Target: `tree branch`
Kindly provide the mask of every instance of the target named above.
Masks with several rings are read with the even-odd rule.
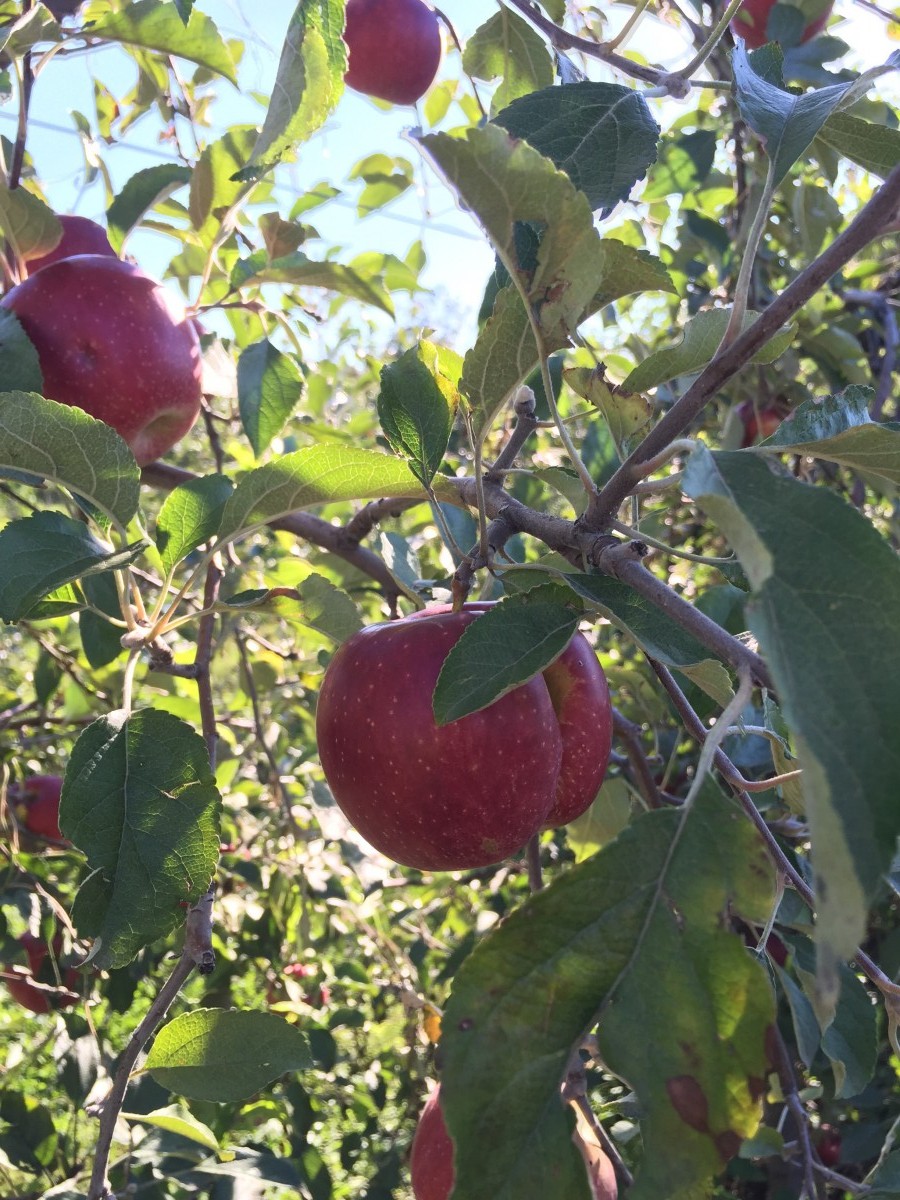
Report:
[[[779,295],[752,326],[709,364],[686,392],[647,435],[590,503],[580,521],[586,529],[603,530],[645,472],[644,464],[686,431],[705,406],[795,314],[834,275],[871,241],[889,230],[896,221],[900,199],[900,167],[897,167],[842,234]]]

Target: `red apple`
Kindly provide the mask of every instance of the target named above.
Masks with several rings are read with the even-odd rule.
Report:
[[[608,687],[595,655],[579,633],[550,670],[510,691],[488,707],[440,727],[435,724],[431,699],[443,662],[466,628],[490,605],[470,604],[457,613],[444,604],[401,620],[369,626],[341,646],[326,673],[317,708],[317,736],[322,767],[336,800],[348,819],[372,845],[401,864],[421,869],[454,870],[492,864],[515,852],[539,829],[576,816],[592,803],[610,755],[611,717]]]
[[[448,1200],[454,1185],[453,1145],[440,1108],[440,1084],[430,1095],[422,1111],[412,1144],[410,1161],[411,1179],[415,1200]],[[588,1147],[577,1133],[573,1137],[586,1163],[593,1200],[617,1200],[618,1192],[613,1164],[598,1145],[591,1143]]]
[[[62,226],[62,236],[55,248],[42,256],[26,259],[28,274],[32,275],[55,262],[80,255],[93,254],[116,258],[117,254],[109,242],[106,231],[102,226],[84,217],[73,215],[60,215],[58,219]]]
[[[736,413],[742,424],[744,430],[740,446],[745,448],[772,435],[782,422],[784,413],[776,407],[769,405],[758,408],[748,401],[741,404],[736,408]]]
[[[817,1153],[823,1165],[830,1168],[834,1168],[840,1163],[842,1155],[842,1141],[840,1133],[834,1127],[827,1125],[822,1125],[816,1145]]]
[[[199,412],[201,396],[201,364],[198,338],[179,301],[160,284],[129,263],[105,256],[85,255],[59,261],[24,280],[0,301],[0,305],[16,314],[37,351],[44,380],[44,394],[51,399],[80,408],[113,427],[130,446],[140,466],[167,452],[191,428]]]
[[[9,992],[20,1005],[35,1013],[43,1014],[55,1009],[69,1007],[78,1001],[77,990],[80,978],[79,973],[75,968],[66,968],[60,972],[61,986],[67,990],[54,993],[36,986],[34,981],[59,989],[60,984],[49,957],[46,941],[26,933],[19,940],[27,954],[31,976],[5,980]],[[52,945],[54,959],[61,953],[63,939],[57,934]]]
[[[779,0],[746,0],[731,22],[730,28],[734,36],[743,38],[748,49],[757,49],[769,41],[766,31],[770,12]],[[810,40],[824,29],[828,22],[833,6],[833,0],[823,11],[806,25],[799,39],[801,44]]]
[[[440,63],[442,47],[438,18],[434,10],[420,0],[347,0],[344,37],[349,56],[345,81],[353,90],[397,104],[413,104],[421,98],[434,81]]]
[[[58,824],[60,797],[63,779],[54,775],[29,777],[20,785],[10,788],[10,798],[13,802],[20,820],[27,830],[40,836],[56,840],[64,840]]]

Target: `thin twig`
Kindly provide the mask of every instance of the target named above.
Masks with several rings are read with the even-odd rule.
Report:
[[[217,750],[216,718],[211,687],[210,666],[212,655],[212,639],[216,615],[212,610],[217,600],[223,573],[216,559],[211,559],[207,571],[203,601],[204,615],[200,618],[194,667],[201,718],[201,726],[209,757],[211,768],[215,771]]]
[[[624,746],[635,782],[648,808],[655,809],[665,807],[655,780],[641,740],[641,728],[628,719],[614,707],[613,712],[613,729],[616,736]]]

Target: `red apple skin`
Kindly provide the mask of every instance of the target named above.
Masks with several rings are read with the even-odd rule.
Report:
[[[438,18],[434,10],[420,0],[347,0],[344,37],[349,56],[345,82],[356,91],[396,104],[413,104],[423,96],[433,82],[440,64],[442,48]]]
[[[440,1106],[440,1085],[431,1092],[421,1113],[412,1144],[410,1162],[411,1180],[415,1200],[448,1200],[454,1184],[453,1144],[448,1132]]]
[[[422,1111],[412,1144],[410,1162],[411,1180],[415,1200],[448,1200],[454,1185],[454,1147],[445,1123],[440,1105],[440,1084],[430,1095]],[[580,1139],[576,1137],[587,1167],[593,1200],[617,1200],[618,1192],[613,1163],[598,1147],[591,1147],[589,1152]]]
[[[576,633],[562,655],[543,671],[543,678],[548,689],[559,724],[563,747],[563,755],[554,804],[545,820],[545,828],[554,828],[572,822],[592,805],[602,783],[610,757],[613,725],[611,699],[605,675],[595,653],[583,635]]]
[[[133,265],[108,256],[84,255],[58,261],[24,280],[0,301],[0,306],[15,313],[36,349],[44,379],[44,394],[50,399],[78,407],[110,425],[126,440],[139,464],[144,465],[171,449],[189,430],[199,414],[201,395],[201,362],[198,338],[178,299]]]
[[[831,1126],[822,1126],[816,1146],[817,1153],[823,1165],[830,1168],[834,1168],[840,1163],[842,1155],[842,1141],[840,1133]]]
[[[109,242],[106,231],[102,226],[84,217],[73,215],[60,215],[58,219],[62,226],[62,236],[57,246],[46,254],[35,258],[26,258],[29,276],[58,261],[76,256],[90,254],[117,258],[116,252]]]
[[[23,1007],[36,1014],[44,1014],[54,1009],[66,1008],[77,1002],[77,996],[58,995],[54,996],[38,988],[27,978],[5,980],[9,993]],[[56,984],[56,977],[48,963],[48,949],[46,943],[30,934],[25,934],[18,940],[26,951],[32,976],[47,984]],[[79,985],[79,972],[72,967],[61,972],[62,986],[74,993]],[[62,940],[58,935],[53,942],[53,956],[58,956],[62,948]]]
[[[459,612],[430,612],[365,628],[340,647],[326,672],[317,707],[317,735],[321,765],[338,805],[365,839],[397,863],[424,870],[455,870],[494,864],[518,850],[541,828],[552,805],[562,757],[562,741],[547,687],[539,676],[508,693],[486,708],[437,728],[431,707],[434,688],[446,656],[480,611],[463,609]]]
[[[58,824],[60,797],[63,780],[57,775],[30,777],[20,786],[11,789],[11,797],[18,811],[21,807],[21,822],[28,831],[43,837],[56,840],[64,840]]]
[[[746,0],[743,5],[731,22],[730,27],[733,35],[744,39],[748,50],[757,49],[767,42],[766,30],[770,12],[779,0]],[[833,5],[829,5],[825,11],[806,26],[800,38],[801,44],[807,42],[824,30],[830,17]]]
[[[780,425],[784,415],[779,409],[769,406],[756,410],[751,402],[744,402],[737,407],[737,414],[741,421],[744,431],[741,443],[741,448],[746,448],[752,445],[758,440],[770,437]]]

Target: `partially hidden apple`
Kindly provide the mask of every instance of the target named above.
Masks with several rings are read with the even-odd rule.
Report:
[[[106,230],[94,221],[81,216],[64,214],[58,217],[62,228],[62,236],[56,246],[44,255],[25,259],[29,276],[60,260],[86,254],[96,254],[113,258],[118,258],[109,241]]]
[[[64,840],[59,827],[59,808],[63,779],[55,775],[29,777],[20,785],[10,787],[10,797],[20,822],[28,831],[43,837],[58,840]]]
[[[434,10],[421,0],[347,0],[344,37],[349,55],[345,83],[356,91],[396,104],[413,104],[423,96],[433,82],[440,64],[442,48],[438,17]]]
[[[743,433],[740,445],[742,449],[752,445],[758,440],[762,440],[772,435],[782,422],[784,414],[779,408],[769,404],[756,408],[752,402],[746,401],[737,406],[736,413],[743,428]]]
[[[746,0],[730,23],[733,36],[743,38],[748,49],[756,49],[768,42],[767,29],[770,12],[780,0]],[[823,8],[819,5],[814,6],[822,11],[806,14],[812,17],[804,27],[799,39],[801,44],[807,42],[825,29],[833,7],[833,0]],[[794,5],[804,10],[805,5]]]
[[[55,1009],[69,1007],[77,1002],[80,973],[74,968],[66,968],[61,971],[59,980],[49,956],[48,947],[44,940],[26,932],[19,940],[28,958],[30,975],[22,974],[5,980],[8,990],[14,999],[23,1007],[34,1013],[43,1014]],[[58,957],[62,949],[62,938],[58,935],[53,939],[52,948],[54,958]]]
[[[448,1200],[454,1186],[454,1147],[445,1123],[440,1104],[440,1084],[430,1094],[420,1116],[412,1144],[410,1160],[411,1181],[415,1200]],[[586,1147],[577,1131],[573,1138],[584,1159],[594,1200],[617,1200],[618,1192],[613,1164],[599,1146]]]
[[[78,407],[114,428],[127,443],[141,466],[170,450],[190,429],[198,416],[201,398],[201,355],[196,331],[177,298],[134,265],[103,255],[82,255],[57,261],[24,280],[0,299],[0,306],[14,312],[37,351],[47,398]]]
[[[351,637],[337,652],[326,673],[317,707],[317,736],[321,764],[336,801],[352,824],[374,847],[402,865],[431,870],[463,869],[492,864],[519,850],[537,830],[574,819],[594,800],[610,756],[611,708],[605,677],[588,643],[579,633],[548,671],[511,690],[488,707],[443,726],[435,725],[432,695],[445,658],[467,628],[489,606],[474,603],[457,612],[442,605],[400,620],[370,626]]]

